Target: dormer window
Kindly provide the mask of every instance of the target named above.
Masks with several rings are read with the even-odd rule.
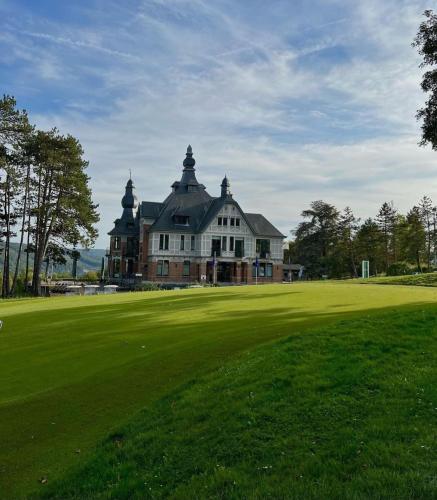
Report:
[[[173,216],[174,222],[175,224],[180,225],[188,225],[189,221],[189,216],[183,215],[175,215]]]

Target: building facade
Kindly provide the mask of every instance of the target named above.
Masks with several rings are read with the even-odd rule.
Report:
[[[283,235],[261,214],[245,213],[233,197],[227,177],[222,180],[220,197],[213,197],[208,194],[204,185],[197,181],[195,173],[195,162],[191,146],[188,146],[181,179],[173,183],[171,193],[162,203],[146,201],[138,203],[132,180],[128,180],[122,202],[123,211],[121,217],[114,222],[114,226],[110,233],[110,246],[108,254],[108,268],[111,281],[118,282],[133,280],[178,284],[199,282],[247,284],[253,283],[280,282],[283,278]]]

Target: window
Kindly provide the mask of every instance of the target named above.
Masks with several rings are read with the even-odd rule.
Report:
[[[235,226],[235,219],[236,218],[232,217],[230,219],[230,226]]]
[[[216,256],[216,257],[220,256],[221,242],[221,238],[219,237],[213,237],[211,243],[211,256]]]
[[[169,261],[167,260],[158,260],[157,267],[157,275],[160,276],[168,276],[169,270]]]
[[[240,227],[240,218],[236,218],[235,221],[235,225],[236,227]]]
[[[244,239],[235,239],[235,257],[240,258],[244,257]]]
[[[269,263],[258,263],[258,275],[256,273],[256,265],[257,264],[253,263],[252,272],[252,276],[255,277],[257,276],[260,278],[266,277],[269,278],[273,277],[273,264]]]
[[[218,217],[218,225],[220,226],[224,225],[221,223],[223,222],[223,218],[222,217]]]
[[[175,224],[182,225],[188,225],[189,221],[189,217],[185,215],[175,215],[173,216],[174,222]]]
[[[137,252],[137,246],[135,238],[129,237],[127,238],[126,249],[126,255],[130,257],[134,257]]]
[[[270,253],[270,240],[268,239],[257,239],[256,242],[256,253],[260,255],[258,256],[261,258],[265,258],[268,256],[266,255]]]
[[[169,248],[169,235],[167,234],[160,234],[159,249],[160,250],[168,250]]]
[[[223,226],[227,226],[228,224],[228,219],[227,217],[223,217]]]
[[[114,237],[114,250],[119,250],[121,246],[121,238],[119,236],[115,236],[117,237]]]
[[[184,261],[183,264],[183,276],[190,276],[190,261]]]
[[[191,237],[191,247],[190,247],[193,252],[195,249],[195,237],[193,234]]]
[[[119,259],[115,259],[113,262],[113,274],[118,276],[118,275],[120,272],[120,261]]]
[[[228,237],[224,236],[222,238],[222,250],[225,251],[226,251],[227,247],[227,238]]]
[[[180,250],[185,250],[185,235],[181,235],[180,238]]]
[[[232,253],[234,250],[234,237],[232,236],[230,238],[229,245],[229,249]]]

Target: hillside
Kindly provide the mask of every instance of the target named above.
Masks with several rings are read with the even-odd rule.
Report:
[[[103,449],[95,446],[110,434],[123,434],[133,445],[126,448],[126,469],[120,470],[120,499],[124,490],[137,493],[137,465],[131,463],[134,454],[140,464],[156,463],[151,469],[160,478],[157,450],[163,443],[169,460],[188,492],[197,484],[209,487],[195,471],[203,471],[212,484],[221,478],[228,484],[227,467],[236,483],[234,466],[259,479],[276,470],[263,467],[278,466],[261,442],[281,456],[296,447],[287,463],[293,473],[304,458],[311,458],[311,451],[299,448],[298,442],[316,441],[327,458],[330,448],[335,457],[337,442],[324,425],[341,432],[356,421],[371,426],[364,432],[380,436],[376,412],[393,424],[396,411],[413,408],[418,431],[417,443],[408,442],[415,460],[423,437],[420,415],[404,396],[416,396],[426,403],[422,410],[428,412],[428,376],[434,376],[436,288],[398,287],[325,282],[317,283],[163,291],[108,296],[68,297],[10,300],[1,303],[0,368],[0,472],[0,490],[5,498],[24,498],[36,489],[40,494],[59,482],[59,491],[74,496],[80,489],[79,476],[94,499],[93,488],[105,498],[112,496],[106,481],[112,471],[103,469],[103,483],[77,471],[68,479],[63,475],[88,464],[95,471]],[[241,454],[229,444],[223,431],[234,437],[239,425],[252,432],[241,434]],[[257,346],[288,337],[290,341],[262,352],[247,354]],[[137,446],[137,426],[144,426],[149,446]],[[399,446],[399,469],[410,470],[403,448]],[[162,439],[165,432],[174,439],[178,449],[170,450]],[[166,477],[165,492],[176,492],[175,482]],[[192,381],[213,374],[187,394]],[[378,322],[375,316],[385,312],[394,316]],[[158,430],[155,442],[148,430],[152,424]],[[318,471],[314,463],[298,475],[306,476],[308,470]],[[113,439],[123,451],[124,437]],[[194,455],[193,440],[199,442],[199,453]],[[162,428],[155,418],[162,408]],[[210,465],[219,465],[216,479]],[[281,448],[274,435],[290,448]],[[132,419],[133,433],[125,425]],[[335,474],[337,460],[328,471]],[[182,427],[188,432],[186,440],[181,434]],[[128,482],[124,471],[133,471]],[[272,386],[284,392],[271,393]],[[374,420],[364,420],[368,411]],[[179,409],[176,400],[186,401]],[[295,441],[286,441],[285,435],[292,436]]]
[[[377,284],[388,285],[397,285],[418,286],[433,287],[437,286],[437,272],[433,272],[431,273],[426,273],[414,275],[392,276],[378,277],[370,278],[365,280],[361,279],[357,280],[361,283]]]
[[[201,498],[285,498],[289,499],[352,498],[435,498],[437,493],[435,478],[437,455],[435,451],[437,386],[437,306],[406,313],[399,311],[358,320],[349,320],[307,332],[258,349],[251,354],[173,392],[136,416],[129,424],[112,433],[82,467],[40,492],[43,498],[176,498],[180,499]]]
[[[77,265],[78,273],[78,277],[87,271],[100,271],[101,267],[101,260],[105,255],[105,250],[101,249],[88,249],[90,250],[79,249],[81,255]],[[72,260],[68,257],[66,265],[60,265],[54,266],[54,272],[57,273],[65,273],[63,272],[71,273],[72,269]],[[18,243],[12,243],[11,248],[11,259],[13,266],[15,266],[18,250]],[[20,271],[25,272],[25,255],[23,252],[20,262]],[[0,269],[3,269],[3,257],[0,252]]]

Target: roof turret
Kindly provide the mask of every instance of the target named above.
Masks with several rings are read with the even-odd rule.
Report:
[[[230,184],[229,180],[226,175],[222,181],[221,186],[221,197],[224,198],[228,196],[232,197],[232,195],[230,191]]]
[[[130,178],[127,183],[126,186],[125,190],[125,194],[122,199],[121,204],[124,210],[125,209],[132,209],[137,208],[138,204],[138,201],[136,196],[134,192],[135,187],[134,187],[132,179]]]

